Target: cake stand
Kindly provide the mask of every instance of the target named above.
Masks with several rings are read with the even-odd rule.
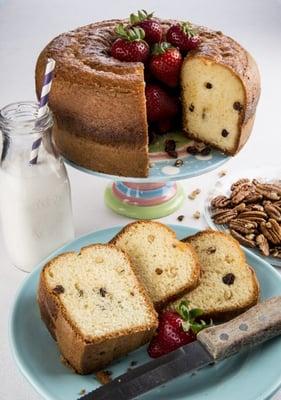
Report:
[[[176,211],[182,204],[185,198],[184,192],[182,187],[177,181],[190,178],[204,174],[217,168],[224,164],[229,158],[229,157],[213,149],[208,156],[188,154],[186,150],[187,146],[192,146],[194,142],[179,135],[171,134],[171,136],[165,136],[165,140],[172,139],[179,143],[177,159],[169,157],[163,150],[163,143],[158,143],[150,148],[150,163],[149,176],[145,178],[126,177],[110,175],[96,172],[82,167],[65,158],[67,164],[83,172],[100,177],[108,179],[112,181],[105,190],[105,202],[108,207],[117,213],[135,219],[154,219],[166,216]]]

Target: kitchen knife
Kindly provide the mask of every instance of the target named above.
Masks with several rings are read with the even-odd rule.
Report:
[[[281,296],[277,296],[258,304],[239,316],[226,323],[207,328],[198,333],[197,340],[155,360],[142,365],[118,377],[111,382],[83,396],[78,400],[131,400],[183,374],[186,374],[199,369],[212,363],[222,360],[235,354],[247,346],[254,346],[262,343],[276,336],[281,334]]]

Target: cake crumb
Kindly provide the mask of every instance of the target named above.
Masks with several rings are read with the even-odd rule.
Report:
[[[218,176],[221,178],[227,175],[227,171],[225,170],[221,170],[220,172],[219,170]]]
[[[177,218],[177,220],[181,222],[184,218],[184,215],[179,215]]]
[[[189,194],[188,197],[190,200],[193,200],[200,194],[201,190],[197,188],[198,189],[196,189]]]
[[[201,215],[200,211],[196,211],[193,215],[194,220],[195,219],[199,219]]]
[[[111,379],[112,372],[108,370],[103,370],[96,372],[96,379],[103,385],[108,383],[111,382],[112,378]]]

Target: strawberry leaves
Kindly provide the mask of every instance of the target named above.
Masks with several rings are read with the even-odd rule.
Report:
[[[137,13],[137,15],[133,13],[130,14],[130,23],[133,25],[135,25],[145,20],[151,19],[153,16],[154,12],[150,13],[150,14],[145,10],[139,10]]]
[[[123,39],[131,41],[139,40],[143,40],[145,36],[145,33],[143,29],[139,27],[134,27],[130,28],[126,27],[122,24],[118,24],[115,29],[115,34],[116,32],[117,36]]]
[[[189,307],[190,302],[188,301],[181,301],[177,307],[176,309],[177,313],[181,316],[182,320],[182,327],[185,332],[192,331],[195,335],[203,329],[209,326],[205,321],[201,319],[198,323],[197,318],[200,317],[204,313],[202,309],[197,308],[191,309]]]
[[[188,37],[189,38],[193,37],[198,35],[198,34],[197,30],[193,28],[190,22],[184,22],[181,24],[181,28],[182,30]]]

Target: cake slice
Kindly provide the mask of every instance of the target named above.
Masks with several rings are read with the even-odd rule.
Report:
[[[179,300],[189,300],[191,303],[191,308],[200,308],[204,311],[204,315],[212,318],[216,320],[225,320],[233,317],[243,312],[257,303],[259,294],[259,284],[255,272],[247,263],[246,258],[238,242],[229,235],[224,233],[206,230],[183,240],[192,245],[197,253],[199,257],[202,272],[200,283],[197,288],[192,291]],[[172,303],[168,308],[172,308],[178,303]]]
[[[200,269],[197,255],[189,244],[177,240],[175,232],[161,223],[149,221],[137,221],[126,226],[121,231],[111,242],[128,254],[140,279],[144,285],[156,309],[162,308],[165,304],[197,286],[200,274]]]
[[[218,32],[206,31],[202,33],[202,41],[197,50],[189,53],[184,61],[181,73],[183,116],[183,128],[187,133],[189,137],[202,141],[228,154],[233,155],[237,153],[245,143],[251,131],[255,115],[253,111],[256,107],[260,93],[260,81],[258,68],[250,54],[232,39]]]
[[[126,255],[120,250],[111,245],[95,244],[84,248],[78,253],[67,253],[60,255],[49,262],[41,272],[38,294],[38,298],[41,316],[53,337],[57,342],[61,353],[66,362],[77,372],[81,374],[86,374],[103,368],[113,360],[137,348],[150,340],[158,324],[157,315],[144,289],[138,280]]]

